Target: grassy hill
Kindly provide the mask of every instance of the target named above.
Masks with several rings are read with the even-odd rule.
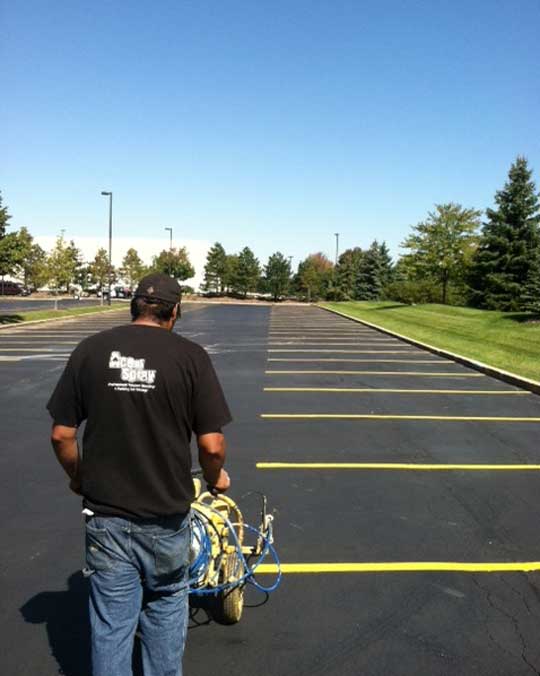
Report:
[[[334,309],[440,348],[446,349],[540,382],[540,316],[526,313],[508,313],[432,304],[410,306],[389,302],[343,302],[339,303],[322,303],[321,306]]]

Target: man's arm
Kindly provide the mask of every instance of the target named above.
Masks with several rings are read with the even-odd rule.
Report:
[[[62,467],[70,479],[70,487],[73,492],[80,494],[80,459],[77,441],[77,427],[68,427],[63,425],[53,424],[51,435],[51,441],[57,458]]]
[[[224,435],[220,432],[204,434],[197,436],[197,440],[199,451],[199,462],[203,472],[204,479],[211,488],[218,492],[225,492],[230,486],[230,479],[227,473],[223,468],[225,460],[225,440]]]

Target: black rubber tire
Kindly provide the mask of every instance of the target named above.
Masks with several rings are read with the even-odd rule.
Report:
[[[221,624],[227,625],[231,625],[240,621],[242,615],[244,598],[244,588],[242,584],[222,592],[217,596],[212,614],[215,621]],[[223,582],[229,581],[237,573],[240,568],[235,554],[229,554],[223,567],[221,577]]]

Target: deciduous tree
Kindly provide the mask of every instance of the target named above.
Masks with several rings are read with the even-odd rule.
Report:
[[[120,273],[127,283],[131,290],[135,288],[140,279],[145,275],[146,268],[136,249],[134,248],[129,248],[123,258]]]
[[[477,230],[480,224],[481,212],[475,209],[467,209],[456,203],[435,204],[435,210],[429,213],[427,219],[413,227],[413,234],[406,239],[401,246],[410,252],[404,257],[411,277],[431,278],[440,284],[442,304],[447,302],[449,284],[453,281],[461,280],[468,260],[477,243]]]
[[[158,256],[154,256],[151,267],[153,271],[160,272],[167,274],[176,279],[182,281],[192,278],[195,274],[195,270],[189,260],[189,256],[185,247],[162,250]]]

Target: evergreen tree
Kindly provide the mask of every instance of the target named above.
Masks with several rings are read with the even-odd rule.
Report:
[[[224,284],[227,271],[227,256],[224,248],[218,241],[208,250],[206,263],[204,271],[204,281],[203,286],[206,291],[221,293],[224,291],[225,283]]]
[[[344,251],[340,256],[334,274],[334,291],[333,296],[335,300],[346,300],[355,298],[356,288],[356,282],[364,253],[361,248],[357,247]]]
[[[470,302],[480,307],[510,311],[530,308],[538,290],[538,278],[540,237],[539,236],[540,210],[539,198],[527,161],[524,157],[518,157],[509,170],[508,179],[502,190],[497,191],[495,197],[497,208],[487,210],[488,221],[484,225],[478,249],[474,257],[469,282],[472,289]]]
[[[230,254],[226,255],[225,264],[225,269],[222,280],[224,292],[229,293],[235,289],[238,268],[239,258],[238,254]]]
[[[253,253],[249,247],[245,247],[238,256],[238,261],[234,284],[235,291],[241,292],[245,298],[248,292],[255,291],[260,275],[260,269],[259,262],[255,257]]]
[[[394,268],[393,261],[385,241],[383,241],[379,248],[379,256],[381,272],[381,282],[383,289],[393,281],[394,273]]]
[[[275,302],[286,293],[289,287],[291,272],[289,259],[288,261],[281,252],[276,252],[270,256],[264,270],[265,286],[272,295]]]
[[[6,233],[6,228],[11,217],[8,212],[7,206],[2,206],[2,196],[0,191],[0,240],[4,237]]]

